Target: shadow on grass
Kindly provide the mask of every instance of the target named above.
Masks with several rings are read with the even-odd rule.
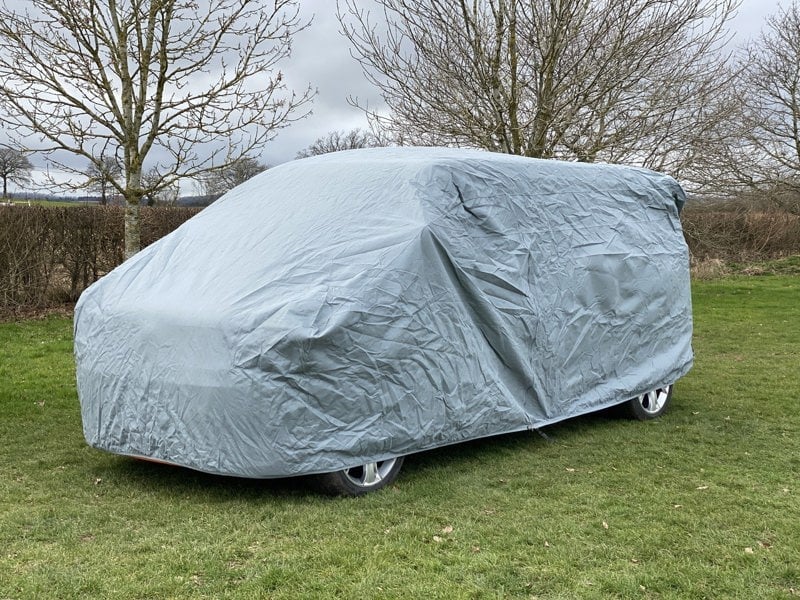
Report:
[[[128,457],[109,455],[105,470],[108,476],[118,481],[124,481],[143,491],[171,496],[197,495],[214,502],[222,502],[245,499],[259,500],[266,496],[287,499],[297,499],[314,493],[311,478],[307,476],[267,479],[256,479],[210,474],[179,466],[151,462]]]
[[[103,453],[103,459],[97,467],[109,479],[126,483],[140,491],[175,497],[193,495],[214,503],[220,503],[247,500],[260,501],[266,498],[302,503],[331,497],[318,490],[314,475],[267,479],[255,479],[209,474],[187,468]],[[477,465],[490,464],[501,456],[513,453],[532,451],[550,444],[579,439],[581,434],[620,420],[613,408],[569,419],[536,431],[524,431],[481,438],[421,452],[410,455],[404,463],[401,479],[409,483],[430,476],[433,471],[449,470],[458,471],[475,469]]]
[[[404,471],[409,473],[413,471],[420,472],[430,469],[438,469],[444,466],[457,466],[461,463],[469,463],[474,460],[483,462],[490,461],[497,455],[537,449],[552,444],[579,439],[581,434],[625,420],[615,407],[567,419],[558,423],[539,429],[497,435],[463,442],[414,454],[404,463]]]

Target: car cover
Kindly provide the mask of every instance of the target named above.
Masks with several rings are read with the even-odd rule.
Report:
[[[352,150],[300,160],[274,167],[230,191],[206,209],[99,280],[82,295],[75,311],[75,354],[84,433],[90,445],[116,453],[160,460],[212,473],[254,477],[272,477],[332,471],[480,437],[535,428],[619,403],[677,380],[692,366],[692,329],[688,255],[678,216],[685,194],[673,179],[644,169],[532,159],[479,151],[425,148]]]

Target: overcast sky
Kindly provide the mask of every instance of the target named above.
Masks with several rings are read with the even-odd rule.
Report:
[[[278,137],[265,148],[260,160],[272,166],[293,159],[298,151],[308,146],[318,138],[333,130],[349,130],[355,127],[366,127],[366,120],[362,113],[348,104],[347,96],[356,96],[362,101],[366,100],[373,106],[380,103],[380,99],[365,79],[357,62],[350,57],[347,40],[339,34],[339,25],[336,17],[334,0],[300,0],[301,12],[306,19],[313,18],[312,25],[294,38],[292,57],[283,63],[281,68],[286,84],[300,92],[309,85],[317,89],[311,115],[279,133]],[[789,0],[743,0],[737,15],[731,25],[737,45],[757,35],[767,15],[775,12],[780,5],[788,5]],[[31,157],[37,168],[43,164],[42,157]],[[182,189],[182,194],[193,193],[188,189]]]

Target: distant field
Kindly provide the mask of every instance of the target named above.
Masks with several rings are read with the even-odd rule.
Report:
[[[21,200],[13,199],[11,200],[4,200],[4,202],[10,202],[19,206],[30,206],[58,207],[87,206],[99,205],[95,202],[71,201],[47,200]]]
[[[83,440],[74,382],[70,320],[61,318],[0,324],[0,599],[13,598],[565,598],[791,598],[800,594],[800,278],[792,276],[737,277],[694,284],[696,368],[676,387],[673,407],[661,420],[642,424],[595,414],[546,429],[549,441],[533,433],[505,436],[411,456],[395,487],[358,499],[321,498],[296,479],[264,482],[215,477],[121,458],[87,448]]]

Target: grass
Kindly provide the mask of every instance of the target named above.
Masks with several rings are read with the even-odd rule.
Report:
[[[733,263],[729,266],[733,274],[756,275],[800,275],[800,255],[796,255],[779,259],[758,262],[758,263]]]
[[[772,276],[772,275],[795,276],[800,275],[800,255],[796,255],[777,259],[745,262],[727,262],[717,258],[700,261],[692,266],[692,276],[697,280],[719,279],[726,276],[745,275]]]
[[[800,418],[798,411],[800,332],[800,279],[777,275],[702,282],[695,285],[696,367],[677,387],[672,410],[656,422],[636,423],[596,414],[546,429],[549,441],[535,434],[505,436],[412,456],[395,487],[358,499],[322,498],[298,480],[256,481],[212,477],[180,469],[141,463],[89,449],[83,441],[73,378],[70,320],[59,318],[0,325],[0,598],[515,598],[788,598],[800,595]]]
[[[56,207],[63,207],[84,206],[88,204],[88,202],[80,201],[41,199],[28,200],[14,199],[2,199],[3,202],[9,202],[21,206],[33,206]]]

